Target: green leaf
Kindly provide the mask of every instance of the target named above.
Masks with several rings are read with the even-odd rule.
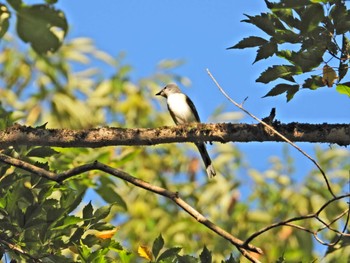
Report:
[[[61,45],[65,36],[66,36],[68,29],[68,24],[63,12],[55,9],[49,5],[41,4],[36,5],[24,6],[18,10],[17,31],[20,38],[25,42],[29,42],[34,50],[39,54],[45,54],[48,52],[55,52]]]
[[[299,1],[293,0],[282,0],[278,2],[280,3],[274,3],[266,1],[264,1],[268,3],[268,8],[271,9],[295,9],[299,7],[303,7],[307,5],[311,5],[310,0],[297,0]]]
[[[314,90],[320,87],[323,87],[324,85],[323,81],[321,76],[316,76],[314,75],[309,78],[307,78],[304,82],[302,86],[304,88],[308,88]]]
[[[102,219],[105,219],[109,214],[111,210],[111,209],[114,205],[115,204],[110,204],[112,205],[104,206],[99,208],[95,211],[93,216],[94,218],[94,222],[96,222]]]
[[[203,263],[211,263],[212,261],[212,257],[211,253],[207,248],[205,245],[199,257],[200,258],[200,262]]]
[[[0,4],[0,38],[2,38],[7,31],[9,27],[9,21],[11,14],[6,5],[2,4]]]
[[[277,43],[273,42],[275,41],[271,41],[269,42],[264,44],[258,49],[256,58],[253,64],[258,61],[262,59],[265,59],[269,57],[274,55],[277,51]]]
[[[336,31],[336,34],[340,35],[348,32],[350,28],[350,25],[349,12],[346,7],[344,2],[342,1],[336,1],[335,5],[332,8],[329,16],[333,19],[333,23],[335,27]]]
[[[295,44],[300,42],[300,35],[290,30],[286,29],[287,30],[278,30],[274,36],[274,40],[280,44],[285,43],[290,43]]]
[[[122,263],[127,263],[131,262],[131,257],[132,259],[133,255],[132,253],[125,250],[117,250],[117,252],[120,258],[121,262]]]
[[[223,262],[226,263],[238,263],[240,262],[236,260],[232,255],[231,253],[230,256],[226,261]]]
[[[307,6],[307,7],[303,13],[301,20],[302,21],[300,31],[301,29],[301,34],[304,34],[313,30],[317,27],[324,18],[324,10],[322,5],[320,4],[314,4]]]
[[[127,205],[123,199],[116,191],[115,182],[106,177],[101,177],[100,181],[101,185],[96,189],[96,192],[108,203],[113,204],[111,203],[116,204],[120,206],[124,209],[127,210]]]
[[[314,50],[309,50],[301,51],[297,52],[288,50],[282,50],[278,52],[277,53],[278,56],[285,59],[291,63],[299,68],[300,68],[300,73],[303,72],[307,72],[311,70],[320,65],[323,61],[322,57],[324,53],[325,49],[323,51],[316,49],[312,49]]]
[[[64,209],[66,213],[69,213],[76,209],[79,204],[80,204],[85,193],[85,191],[76,191],[74,194],[70,193],[70,192],[66,194],[66,193],[61,196],[60,201],[60,206]]]
[[[84,233],[84,229],[83,228],[79,228],[75,230],[72,236],[71,236],[69,241],[72,243],[79,243]]]
[[[83,209],[83,219],[91,219],[93,216],[93,208],[91,202],[91,200]]]
[[[198,263],[198,259],[192,256],[187,255],[183,256],[178,255],[177,258],[178,261],[176,262],[181,263]]]
[[[350,82],[346,82],[348,83],[338,84],[336,87],[337,92],[341,93],[339,94],[344,94],[350,97]]]
[[[45,147],[38,147],[31,150],[27,155],[29,157],[40,157],[42,158],[49,157],[55,154],[56,154],[60,153],[58,152],[53,149],[49,147],[43,146]]]
[[[338,81],[342,80],[347,73],[348,71],[349,66],[348,63],[342,63],[341,59],[339,63],[338,76],[339,74],[338,79]]]
[[[278,84],[273,88],[265,95],[264,94],[263,98],[271,96],[276,96],[286,92],[291,89],[295,89],[295,88],[300,86],[298,85],[282,84]]]
[[[272,6],[271,10],[278,18],[278,19],[282,21],[286,24],[291,28],[299,28],[300,26],[300,20],[294,18],[293,14],[293,10],[290,8],[272,8],[274,7]],[[273,6],[275,3],[272,3]]]
[[[299,85],[292,85],[290,89],[287,90],[287,96],[286,94],[287,102],[288,102],[293,98],[297,91],[299,91]]]
[[[294,82],[294,80],[292,76],[297,74],[301,74],[302,72],[298,67],[287,65],[276,65],[271,67],[270,67],[262,73],[258,79],[256,80],[257,82],[268,83],[279,78],[281,78]]]
[[[260,37],[253,36],[251,36],[243,39],[235,45],[231,47],[227,48],[228,49],[242,49],[247,48],[260,46],[269,42],[265,39]]]
[[[155,258],[157,258],[160,250],[162,249],[164,245],[164,241],[162,235],[160,234],[154,241],[152,248],[152,253]]]
[[[54,230],[58,230],[67,229],[67,227],[73,226],[78,224],[78,223],[82,222],[82,218],[75,216],[71,215],[68,215],[67,217],[66,215],[62,221],[58,223],[58,225],[51,229]]]
[[[48,123],[49,122],[45,122],[44,124],[34,127],[37,129],[46,129],[46,127]]]
[[[160,262],[162,260],[169,258],[173,258],[177,256],[179,252],[182,248],[178,247],[172,247],[174,248],[170,248],[163,252],[159,257],[156,262]]]
[[[276,26],[274,23],[274,19],[272,19],[272,17],[273,15],[265,13],[263,13],[260,15],[252,16],[245,14],[246,18],[247,17],[249,18],[241,21],[244,22],[250,23],[256,26],[262,30],[269,35],[272,36],[275,34]]]

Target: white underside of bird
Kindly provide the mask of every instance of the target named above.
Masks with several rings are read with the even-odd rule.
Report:
[[[167,103],[170,110],[171,111],[173,112],[176,119],[177,124],[182,124],[186,123],[197,122],[195,115],[192,113],[192,109],[189,106],[186,100],[186,95],[185,95],[181,93],[173,93],[175,94],[170,94],[167,99]]]

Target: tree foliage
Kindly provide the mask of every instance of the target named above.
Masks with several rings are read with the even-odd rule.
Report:
[[[238,262],[240,255],[226,240],[209,231],[180,210],[170,201],[98,171],[90,171],[58,184],[33,173],[0,163],[0,257],[5,262],[12,260],[27,262],[155,262]],[[158,127],[171,122],[165,108],[153,98],[160,84],[175,80],[182,83],[188,83],[187,78],[166,72],[178,65],[178,61],[168,61],[159,65],[154,74],[136,81],[131,78],[132,67],[124,63],[122,54],[115,57],[98,50],[90,39],[80,38],[67,41],[58,49],[57,42],[51,31],[44,30],[40,33],[51,35],[46,43],[36,43],[42,35],[19,33],[28,25],[40,28],[47,23],[52,23],[66,31],[61,14],[51,5],[56,1],[47,1],[46,7],[28,6],[19,1],[8,1],[18,17],[35,17],[33,23],[17,26],[17,34],[32,45],[33,50],[18,50],[18,43],[6,31],[6,19],[1,15],[3,37],[1,45],[0,87],[0,128],[4,129],[16,122],[33,126],[80,129],[107,125],[121,127]],[[97,160],[110,166],[118,168],[146,181],[180,193],[181,197],[227,231],[243,239],[262,228],[286,218],[313,213],[329,200],[329,193],[318,170],[303,171],[305,177],[301,182],[295,179],[295,166],[286,146],[283,158],[271,157],[270,166],[266,171],[260,171],[248,163],[238,147],[232,144],[220,144],[212,147],[214,163],[221,175],[208,183],[200,174],[197,156],[190,145],[178,145],[172,144],[153,147],[108,147],[96,149],[80,148],[57,148],[16,146],[1,149],[4,154],[51,171],[62,172],[79,165]],[[265,254],[261,261],[280,262],[311,261],[320,256],[315,249],[315,243],[311,234],[294,227],[283,226],[274,228],[255,239],[254,244],[262,248]],[[316,148],[316,153],[318,161],[329,176],[336,195],[344,193],[350,167],[348,151],[341,148],[327,149]],[[296,226],[304,227],[318,233],[321,239],[331,242],[338,235],[327,228],[320,230],[323,226],[318,220],[296,222]],[[272,33],[278,23],[274,14],[266,14],[255,18],[248,16],[250,22],[259,24],[265,32]],[[347,207],[347,203],[340,200],[327,207],[320,215],[327,223]],[[265,46],[259,57],[265,56],[281,44],[255,37],[238,45],[251,47],[254,42]],[[345,247],[350,243],[343,238],[340,247],[329,251],[326,258],[340,263],[350,253]],[[274,74],[290,81],[298,71],[294,64],[287,67],[274,67]],[[315,20],[302,30],[306,34],[313,27],[318,27]],[[340,229],[345,220],[339,220],[331,224],[333,228]],[[280,8],[280,12],[302,8],[302,5]],[[108,68],[108,73],[100,71],[97,66],[103,64]],[[274,78],[266,75],[264,81],[269,82]],[[221,112],[220,108],[214,117],[218,118]],[[294,21],[291,17],[286,15],[284,19]]]
[[[266,84],[278,80],[284,82],[275,85],[265,96],[275,96],[285,93],[289,102],[297,92],[304,88],[315,90],[326,85],[331,88],[336,81],[336,90],[340,93],[350,96],[350,84],[346,77],[348,72],[350,51],[349,38],[350,25],[349,21],[350,12],[346,5],[346,1],[340,0],[320,1],[300,1],[282,0],[278,2],[272,2],[264,0],[269,11],[256,16],[246,15],[247,19],[241,21],[253,25],[265,33],[266,37],[251,36],[244,39],[229,49],[241,49],[257,47],[257,53],[254,63],[272,57],[276,57],[283,61],[282,64],[269,66],[255,81]],[[325,67],[329,68],[325,73]]]

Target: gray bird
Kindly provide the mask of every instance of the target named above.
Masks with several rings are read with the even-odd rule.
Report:
[[[200,122],[200,119],[197,111],[193,103],[190,98],[183,93],[176,84],[170,83],[164,87],[161,91],[154,95],[165,97],[167,99],[167,103],[168,109],[175,123],[175,124],[179,125],[187,123]],[[201,142],[199,143],[195,143],[200,153],[206,168],[206,171],[209,178],[215,177],[216,173],[211,160],[206,149],[205,143]]]

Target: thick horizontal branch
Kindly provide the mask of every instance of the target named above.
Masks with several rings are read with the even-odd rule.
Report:
[[[136,145],[152,145],[177,142],[194,142],[201,141],[220,142],[224,143],[229,142],[254,142],[273,141],[280,142],[284,140],[277,136],[271,131],[260,124],[243,124],[220,123],[216,124],[193,124],[182,126],[178,126],[153,128],[136,128],[132,129],[122,128],[106,127],[82,130],[55,129],[35,128],[16,124],[0,132],[0,142],[1,148],[17,145],[38,146],[75,147],[87,147],[96,148],[105,146]],[[278,131],[289,139],[294,142],[327,143],[334,143],[340,145],[345,146],[350,144],[350,124],[311,124],[295,123],[283,124],[275,122],[271,125]]]

